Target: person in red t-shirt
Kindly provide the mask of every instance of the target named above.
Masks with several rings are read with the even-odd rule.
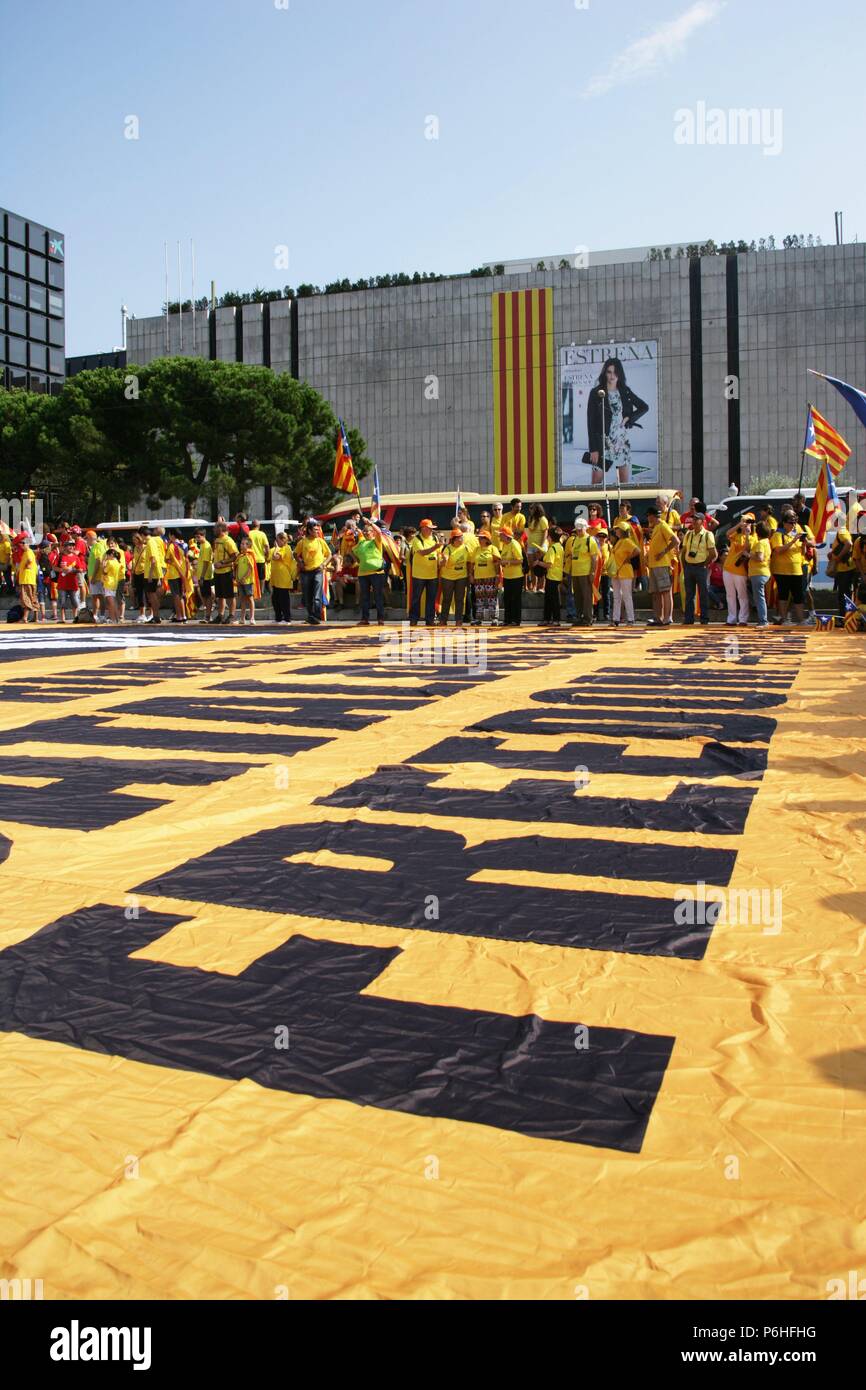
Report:
[[[81,576],[84,572],[85,561],[76,551],[74,539],[69,538],[62,547],[57,568],[58,578],[57,582],[61,624],[66,622],[66,611],[72,612],[71,622],[75,620],[81,605],[80,590]]]

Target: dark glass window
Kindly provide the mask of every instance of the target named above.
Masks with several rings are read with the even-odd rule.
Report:
[[[8,323],[9,331],[27,337],[27,316],[25,310],[14,307],[10,307],[8,311]]]
[[[0,240],[0,269],[5,268],[6,246],[5,241]]]
[[[27,348],[27,344],[26,340],[13,337],[9,337],[7,341],[8,343],[8,355],[11,363],[22,366],[26,366]]]
[[[62,350],[51,348],[49,351],[49,368],[51,372],[62,375],[65,371],[65,355]]]
[[[63,379],[59,379],[49,378],[49,384],[50,394],[54,395],[58,395],[62,393],[64,385]]]
[[[7,298],[11,303],[26,306],[27,298],[27,288],[26,281],[18,279],[10,275],[7,279]]]
[[[48,279],[49,283],[53,288],[60,289],[64,288],[64,268],[63,264],[52,261],[48,262]]]
[[[25,224],[23,220],[14,216],[9,214],[7,220],[7,236],[9,240],[25,246]]]
[[[64,343],[64,325],[62,320],[56,319],[49,319],[48,324],[49,338],[49,342],[53,345],[62,347]]]
[[[26,272],[26,253],[21,249],[10,245],[8,248],[8,266],[9,270],[16,274],[23,276]]]
[[[63,316],[63,296],[58,294],[49,292],[49,314],[56,316]],[[11,292],[8,298],[12,299]]]
[[[46,279],[47,261],[44,256],[37,255],[31,252],[28,256],[28,274],[31,278],[44,283]]]
[[[43,256],[46,252],[46,246],[47,230],[44,226],[30,222],[28,225],[28,245],[30,249],[37,252]]]
[[[43,371],[47,368],[47,354],[48,350],[45,346],[31,342],[30,347],[30,367]]]
[[[31,312],[29,318],[29,333],[31,338],[44,342],[47,337],[47,329],[48,321],[46,317]]]
[[[47,292],[44,287],[31,284],[29,287],[29,300],[30,308],[40,313],[47,313]]]
[[[42,393],[46,393],[48,383],[47,376],[31,372],[29,376],[29,386],[31,391]]]
[[[11,367],[9,375],[9,383],[11,388],[26,388],[27,382],[27,376],[26,372],[20,370],[15,367]]]
[[[0,298],[5,299],[6,297],[6,275],[0,272]]]

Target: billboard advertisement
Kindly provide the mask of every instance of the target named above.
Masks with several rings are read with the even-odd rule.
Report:
[[[564,346],[560,348],[561,421],[561,488],[580,488],[589,486],[650,485],[659,482],[658,397],[658,343],[654,340]]]

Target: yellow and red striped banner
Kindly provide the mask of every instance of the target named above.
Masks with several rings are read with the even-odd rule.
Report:
[[[505,496],[527,496],[556,490],[555,411],[555,363],[553,333],[553,292],[550,288],[496,293],[492,295],[492,329],[494,421],[494,490]]]

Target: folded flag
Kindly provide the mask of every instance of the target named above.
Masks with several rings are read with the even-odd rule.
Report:
[[[819,474],[809,520],[809,526],[814,536],[815,541],[818,545],[824,540],[829,523],[836,512],[841,510],[838,496],[830,467],[829,460],[825,460]]]

